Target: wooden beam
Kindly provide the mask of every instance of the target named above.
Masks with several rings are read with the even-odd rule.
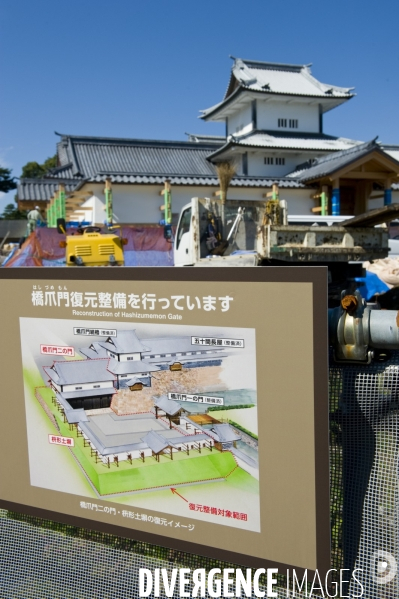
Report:
[[[317,212],[321,212],[322,211],[322,207],[320,206],[318,206],[311,209],[311,211],[315,213]]]
[[[352,163],[345,166],[341,169],[337,170],[334,174],[335,177],[348,178],[347,173],[351,172],[355,169],[360,169],[363,164],[365,165],[373,160],[374,160],[391,173],[396,173],[392,169],[398,166],[392,163],[395,161],[387,155],[385,156],[381,153],[376,150],[367,155],[360,158]]]
[[[66,197],[66,199],[79,199],[82,201],[89,197],[92,197],[92,192],[88,192],[90,193],[67,194]]]
[[[83,191],[80,193],[68,193],[66,197],[69,198],[85,198],[89,197],[90,198],[93,194],[93,192],[91,191]]]
[[[82,201],[80,200],[78,201],[74,201],[76,202],[70,201],[66,201],[65,205],[69,207],[80,207],[82,203]]]
[[[389,176],[399,176],[391,172],[367,171],[351,171],[344,174],[341,178],[352,179],[372,179],[385,180]]]

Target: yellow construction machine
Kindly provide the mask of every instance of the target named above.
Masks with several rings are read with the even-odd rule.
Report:
[[[103,232],[101,228],[96,226],[78,227],[75,231],[68,234],[66,232],[66,225],[64,219],[58,219],[57,224],[57,231],[66,235],[66,239],[60,242],[60,247],[66,247],[66,266],[124,266],[124,255],[123,246],[127,244],[127,240],[112,231],[120,228],[116,226],[108,227],[108,232]]]

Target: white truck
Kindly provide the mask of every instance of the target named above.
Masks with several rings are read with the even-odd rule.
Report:
[[[389,251],[387,227],[374,225],[392,220],[398,213],[399,205],[395,204],[344,220],[338,224],[314,224],[288,223],[286,201],[269,201],[227,200],[224,204],[219,200],[193,198],[181,211],[174,241],[174,266],[221,266],[312,265],[328,265],[335,271],[339,266],[346,268],[348,264],[357,263],[386,257]],[[328,222],[332,217],[324,217]]]

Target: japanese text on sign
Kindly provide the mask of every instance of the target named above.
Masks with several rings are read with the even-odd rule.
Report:
[[[243,348],[245,347],[243,339],[214,338],[204,337],[191,337],[191,345],[203,345],[223,347],[232,347]]]
[[[103,506],[99,504],[89,502],[81,501],[79,506],[83,509],[87,509],[99,512],[107,513],[115,516],[116,514],[116,508],[111,507],[107,506]]]
[[[99,336],[116,337],[117,335],[117,331],[113,329],[106,329],[90,328],[74,327],[74,334],[76,335],[95,336]]]
[[[109,514],[113,516],[117,514],[121,513],[122,517],[141,521],[163,526],[168,526],[172,528],[186,528],[190,532],[194,530],[195,526],[194,524],[183,524],[179,521],[169,520],[162,517],[154,516],[139,512],[134,512],[127,510],[117,511],[115,507],[104,506],[100,504],[90,502],[80,501],[80,508],[103,513]]]
[[[208,295],[200,297],[196,296],[174,295],[159,298],[156,293],[130,294],[118,292],[111,293],[105,292],[80,292],[55,289],[53,285],[45,285],[43,290],[40,285],[34,285],[31,296],[33,306],[63,307],[102,308],[125,309],[130,308],[154,311],[158,309],[162,310],[173,309],[181,311],[195,309],[210,312],[219,309],[223,312],[229,311],[233,298],[227,295],[220,297]]]
[[[49,434],[48,436],[50,445],[51,444],[61,445],[68,446],[74,446],[74,439],[72,438],[54,435]]]
[[[197,511],[214,515],[219,516],[240,520],[247,521],[247,514],[234,511],[217,508],[199,504],[189,503],[189,509],[193,511]]]
[[[46,345],[41,344],[40,347],[41,354],[50,355],[48,354],[55,355],[59,355],[73,357],[75,356],[75,351],[73,347],[66,346],[62,346]]]
[[[144,513],[140,513],[123,510],[122,513],[122,517],[124,517],[151,523],[163,526],[168,526],[174,528],[185,528],[190,531],[194,530],[195,526],[194,524],[183,525],[180,521],[169,520],[165,518],[149,515]]]
[[[180,401],[184,401],[208,404],[219,405],[224,405],[224,399],[221,397],[217,397],[201,395],[196,395],[173,393],[168,393],[168,398],[172,400]]]

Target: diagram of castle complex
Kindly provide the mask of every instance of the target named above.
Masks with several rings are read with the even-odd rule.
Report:
[[[58,451],[70,451],[79,470],[78,475],[88,481],[95,496],[135,505],[146,494],[150,502],[160,492],[181,487],[185,493],[211,494],[207,505],[231,504],[232,510],[217,509],[236,515],[220,523],[259,530],[258,447],[255,334],[253,329],[224,328],[208,330],[204,327],[173,325],[139,325],[25,318],[20,321],[25,382],[31,485],[58,489],[42,472],[64,458]],[[184,505],[171,495],[171,500],[165,504],[165,511],[180,513],[194,504],[187,499]],[[46,427],[49,439],[37,441],[38,418]],[[190,517],[199,518],[206,515],[191,508]],[[75,472],[68,492],[80,494],[74,488]],[[40,406],[32,420],[29,415],[34,406]],[[217,517],[216,508],[204,518]],[[230,485],[234,486],[235,496],[233,500]]]

